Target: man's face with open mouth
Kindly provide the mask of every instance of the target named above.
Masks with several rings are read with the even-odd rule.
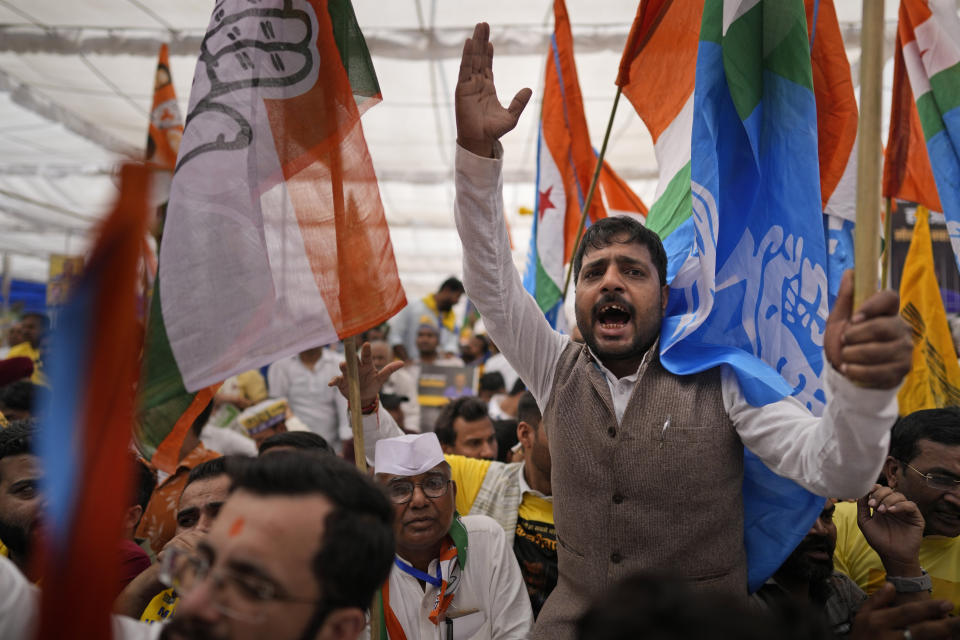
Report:
[[[661,287],[657,269],[646,246],[638,243],[626,243],[616,241],[604,247],[586,250],[576,286],[576,320],[585,341],[602,361],[642,358],[643,354],[657,338],[667,299],[667,286]]]

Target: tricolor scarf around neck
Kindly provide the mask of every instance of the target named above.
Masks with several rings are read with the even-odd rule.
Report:
[[[452,309],[447,311],[439,312],[435,298],[435,294],[431,294],[423,298],[424,304],[435,314],[442,324],[444,328],[452,333],[456,333],[456,317],[455,313]]]
[[[467,560],[468,541],[467,532],[459,514],[455,512],[452,524],[447,535],[442,544],[438,564],[440,583],[439,590],[435,597],[435,606],[428,618],[436,626],[444,619],[444,615],[461,583]],[[377,604],[381,609],[379,617],[381,639],[398,640],[406,640],[406,636],[400,623],[390,604],[389,587],[389,576],[381,588]],[[396,566],[405,572],[404,563],[397,558]]]

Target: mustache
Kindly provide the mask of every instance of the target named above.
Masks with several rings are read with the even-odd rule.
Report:
[[[797,553],[815,552],[820,551],[832,555],[835,549],[835,543],[828,538],[821,536],[806,536],[801,542],[796,549]]]
[[[634,306],[619,294],[614,292],[605,294],[596,302],[592,309],[592,316],[594,320],[597,319],[600,309],[607,304],[616,304],[628,310],[631,316],[631,317],[636,315]]]

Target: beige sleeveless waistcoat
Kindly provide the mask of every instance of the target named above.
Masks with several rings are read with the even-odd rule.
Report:
[[[637,571],[660,572],[689,580],[695,588],[746,594],[747,585],[742,512],[743,446],[723,406],[719,368],[688,376],[676,376],[661,367],[656,344],[648,355],[619,426],[607,381],[584,345],[570,343],[559,359],[551,396],[543,410],[543,424],[547,425],[552,459],[552,485],[558,542],[559,582],[538,618],[532,637],[552,640],[574,637],[572,623],[583,613],[590,601],[620,579]]]

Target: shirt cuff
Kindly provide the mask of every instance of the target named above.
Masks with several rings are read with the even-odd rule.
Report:
[[[838,371],[825,359],[826,373],[826,385],[832,397],[842,397],[845,401],[845,410],[871,417],[884,418],[889,418],[891,427],[898,415],[898,407],[897,396],[900,386],[893,389],[875,389],[859,386],[848,379]]]

